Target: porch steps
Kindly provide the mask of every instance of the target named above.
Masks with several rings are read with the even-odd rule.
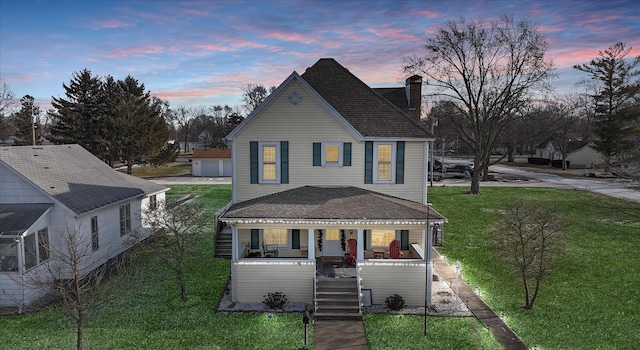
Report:
[[[315,320],[362,320],[362,315],[360,312],[360,303],[357,286],[357,282],[355,278],[318,278],[316,284],[315,309],[314,316]]]
[[[232,235],[226,232],[222,232],[217,235],[216,239],[215,252],[215,257],[218,258],[231,259],[232,251]]]

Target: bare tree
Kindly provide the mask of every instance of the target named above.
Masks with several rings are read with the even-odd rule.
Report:
[[[515,201],[507,205],[496,227],[497,242],[505,254],[507,260],[521,279],[524,290],[524,309],[532,309],[543,280],[552,268],[554,263],[561,251],[561,245],[562,233],[566,225],[555,209],[522,201]]]
[[[4,80],[0,79],[2,83],[0,86],[0,140],[2,140],[13,133],[13,128],[11,124],[8,119],[10,112],[11,106],[15,97],[13,91],[9,87]]]
[[[242,102],[243,100],[245,110],[249,113],[253,112],[266,98],[269,94],[276,90],[275,86],[270,87],[268,90],[264,85],[250,83],[242,86]]]
[[[186,154],[189,150],[188,143],[190,134],[194,126],[197,121],[197,117],[203,112],[194,108],[188,108],[184,106],[179,106],[173,110],[172,115],[179,128],[183,135],[184,139],[184,151]]]
[[[148,247],[153,250],[162,261],[175,273],[181,300],[186,302],[187,296],[184,275],[186,263],[193,246],[198,244],[198,239],[206,225],[212,222],[212,218],[198,202],[188,202],[184,203],[174,202],[162,202],[144,209],[141,213],[144,221],[156,232]]]
[[[123,288],[134,285],[135,276],[134,271],[124,267],[124,261],[122,257],[114,258],[107,263],[96,256],[108,256],[111,247],[106,247],[100,252],[96,254],[97,244],[90,235],[82,232],[82,223],[73,225],[67,222],[65,230],[56,234],[59,240],[55,246],[49,246],[48,236],[38,236],[40,244],[37,255],[38,259],[43,261],[42,265],[37,267],[30,273],[24,273],[20,282],[27,287],[53,291],[53,298],[60,301],[64,311],[74,322],[76,330],[76,349],[80,350],[84,348],[84,328],[91,317],[91,311],[114,295],[121,293]],[[25,252],[29,252],[31,248],[25,245]],[[35,251],[26,254],[36,256]],[[108,271],[115,271],[107,277]],[[44,246],[41,240],[45,240]]]
[[[404,71],[413,74],[421,74],[427,77],[426,84],[432,90],[427,94],[433,98],[451,101],[462,116],[468,135],[462,135],[473,147],[475,168],[480,170],[473,173],[470,192],[476,194],[480,193],[480,174],[484,173],[486,177],[492,149],[500,135],[518,111],[530,102],[535,92],[547,90],[547,80],[553,77],[553,63],[545,58],[548,44],[543,36],[539,34],[533,24],[526,18],[516,20],[509,16],[502,16],[500,20],[487,25],[480,21],[467,21],[461,18],[458,22],[450,21],[437,30],[435,34],[427,39],[424,56],[404,57]]]

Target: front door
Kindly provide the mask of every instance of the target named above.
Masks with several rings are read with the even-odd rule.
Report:
[[[342,246],[340,236],[340,230],[336,229],[328,229],[324,231],[325,235],[324,238],[322,256],[336,256],[343,257],[345,252],[342,250]]]

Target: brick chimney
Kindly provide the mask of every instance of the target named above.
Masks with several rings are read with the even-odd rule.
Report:
[[[417,121],[420,121],[421,113],[421,101],[422,77],[418,75],[414,75],[406,79],[405,84],[405,89],[409,106],[410,114],[416,117]]]

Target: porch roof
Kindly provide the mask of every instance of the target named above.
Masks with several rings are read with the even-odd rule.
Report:
[[[334,187],[304,186],[293,189],[257,198],[234,204],[220,217],[221,221],[242,223],[259,222],[293,222],[297,221],[324,222],[342,222],[392,224],[404,223],[409,224],[425,224],[428,220],[434,222],[445,222],[446,218],[429,206],[419,203],[356,187]]]
[[[30,203],[28,204],[0,204],[0,236],[6,236],[19,234],[25,231],[49,209],[54,204],[42,203]]]

